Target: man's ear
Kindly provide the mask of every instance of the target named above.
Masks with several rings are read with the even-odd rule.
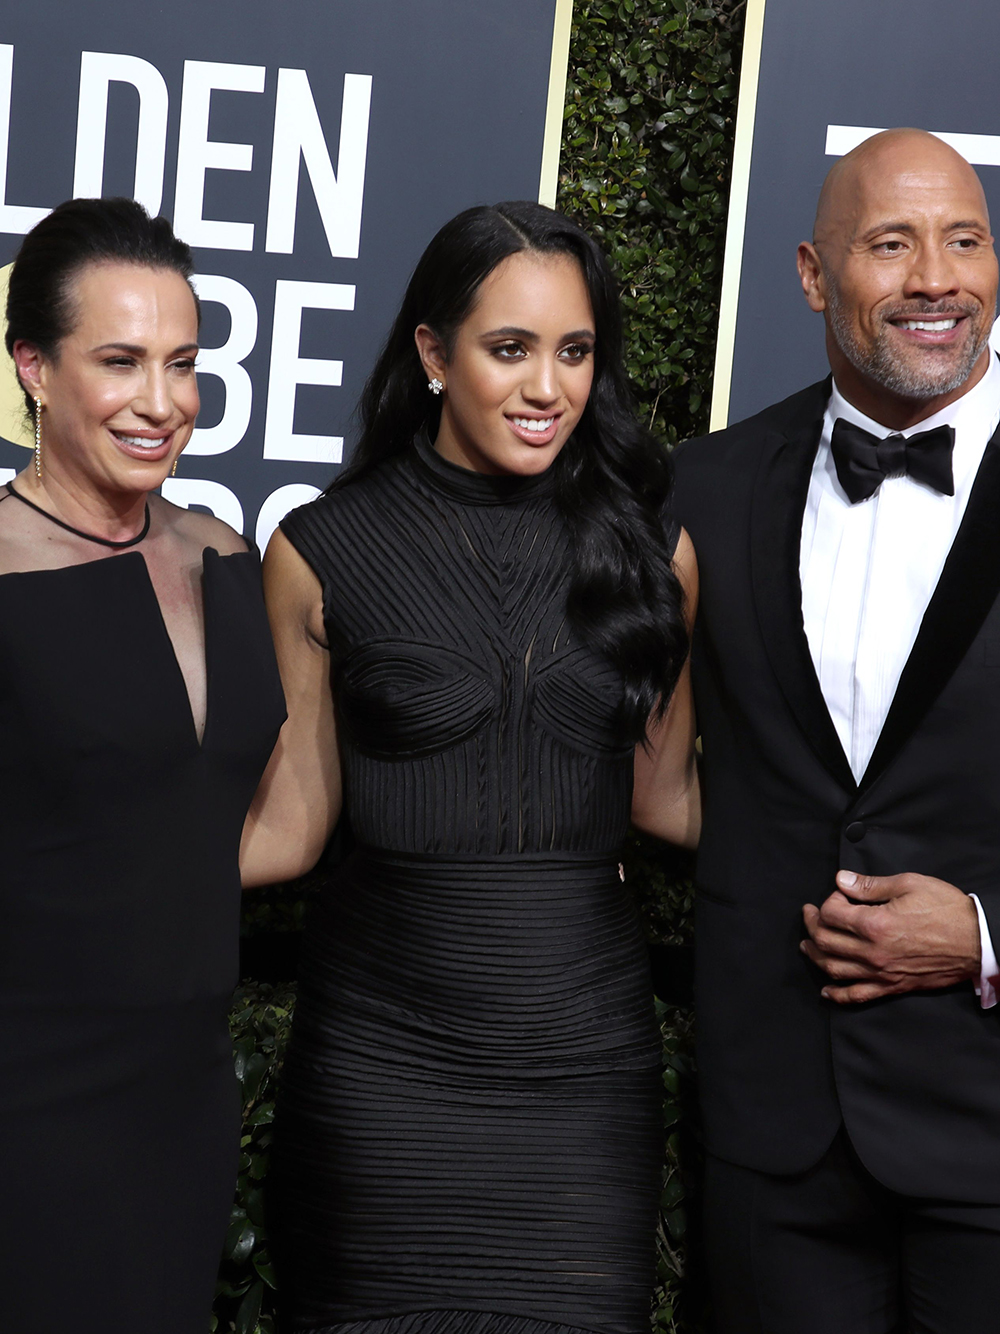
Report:
[[[827,304],[825,289],[825,278],[821,259],[814,245],[808,242],[803,242],[798,245],[797,256],[797,267],[803,290],[810,308],[817,313],[825,311]]]
[[[418,352],[429,382],[432,378],[439,380],[442,384],[446,384],[446,362],[444,346],[437,334],[427,324],[420,324],[415,331],[414,336]]]

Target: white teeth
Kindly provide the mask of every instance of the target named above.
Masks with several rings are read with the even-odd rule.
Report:
[[[554,422],[555,418],[542,419],[531,419],[519,417],[512,418],[515,425],[521,428],[538,433],[548,430]]]
[[[958,323],[958,319],[951,319],[927,321],[914,320],[900,321],[900,327],[909,330],[918,330],[939,331],[953,329]]]
[[[114,433],[118,439],[127,444],[148,449],[152,449],[160,447],[164,442],[164,438],[160,438],[153,440],[142,437],[127,435],[124,433],[116,431]]]

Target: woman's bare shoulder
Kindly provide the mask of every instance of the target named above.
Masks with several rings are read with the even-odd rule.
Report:
[[[157,518],[186,544],[191,543],[199,552],[207,547],[214,548],[221,556],[245,552],[249,549],[249,543],[225,522],[212,515],[179,507],[160,497],[155,497]]]

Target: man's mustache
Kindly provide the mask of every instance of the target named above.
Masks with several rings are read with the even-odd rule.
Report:
[[[977,317],[983,308],[979,302],[959,303],[949,301],[937,303],[924,302],[908,303],[882,312],[880,319],[885,322],[901,319],[918,319],[924,317]]]

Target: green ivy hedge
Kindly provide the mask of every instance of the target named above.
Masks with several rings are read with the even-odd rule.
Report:
[[[250,983],[238,987],[230,1017],[237,1076],[242,1090],[243,1124],[237,1194],[228,1228],[211,1326],[211,1331],[234,1331],[238,1334],[273,1334],[275,1281],[268,1250],[264,1214],[263,1185],[268,1166],[276,1084],[284,1048],[288,1038],[295,995],[293,986]]]
[[[629,329],[628,368],[642,404],[657,432],[671,444],[705,429],[714,353],[744,5],[742,0],[621,0],[605,4],[576,0],[571,44],[558,207],[577,219],[603,241],[620,276]]]
[[[656,432],[669,445],[706,429],[716,327],[744,0],[578,0],[574,6],[558,207],[582,222],[605,246],[620,276],[628,330],[627,362],[639,402]],[[295,1000],[292,986],[248,982],[238,990],[231,1017],[236,1063],[245,1103],[240,1173],[211,1329],[222,1334],[274,1334],[274,1286],[262,1206],[277,1077]],[[704,1328],[702,1288],[692,1270],[688,1224],[697,1173],[697,1121],[693,1112],[692,1017],[688,1007],[657,1002],[664,1039],[664,1120],[667,1146],[658,1245],[658,1286],[653,1314],[654,1334],[700,1334]],[[682,946],[690,943],[691,888],[673,857],[648,840],[632,839],[626,851],[627,882],[635,890],[650,939]],[[248,896],[244,929],[250,938],[299,929],[311,881]]]

